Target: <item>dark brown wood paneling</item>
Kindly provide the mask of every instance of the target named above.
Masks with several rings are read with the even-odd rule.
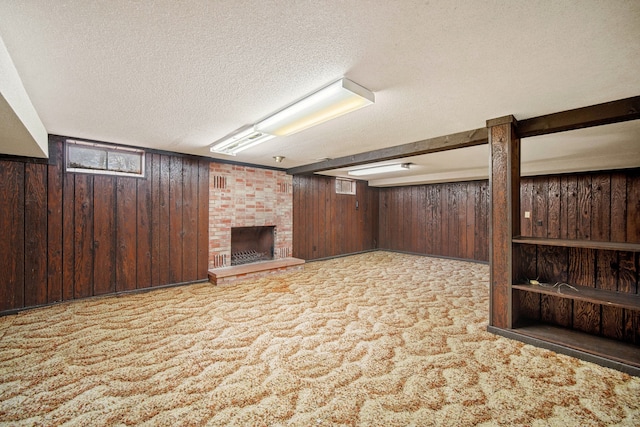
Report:
[[[197,248],[197,211],[198,168],[198,162],[191,159],[183,159],[183,178],[183,221],[182,225],[183,247],[183,257],[182,261],[183,269],[183,273],[181,281],[194,281],[197,277],[197,257],[198,253]]]
[[[3,231],[3,235],[0,239],[0,273],[3,277],[0,281],[0,310],[9,310],[24,307],[24,270],[25,254],[24,233],[25,229],[24,200],[24,164],[20,163],[0,160],[0,170],[1,174],[0,181],[0,227]]]
[[[137,226],[137,221],[136,178],[126,177],[117,177],[116,202],[116,209],[117,213],[116,220],[117,225],[116,268],[116,291],[128,291],[136,289],[137,271],[137,236],[136,232]]]
[[[627,230],[626,241],[629,242],[636,243],[640,242],[640,170],[635,170],[634,172],[629,174],[627,178],[627,224],[626,228]]]
[[[513,273],[514,283],[525,283],[538,278],[537,267],[537,247],[534,245],[520,244],[515,244],[513,250],[514,250],[513,263]],[[525,318],[539,320],[540,318],[540,310],[541,298],[539,294],[528,292],[516,292],[516,300],[518,308],[518,313]]]
[[[116,219],[115,205],[116,195],[116,178],[111,176],[101,176],[99,175],[94,178],[94,243],[95,253],[94,276],[94,295],[101,295],[116,292]]]
[[[151,254],[153,242],[152,227],[153,216],[152,215],[152,193],[151,189],[152,183],[151,175],[152,161],[152,154],[145,155],[145,178],[136,180],[137,189],[136,187],[137,210],[136,214],[137,222],[137,230],[136,228],[137,239],[136,272],[137,270],[136,285],[138,289],[150,287],[152,283],[152,259]]]
[[[568,248],[544,246],[538,246],[537,268],[539,276],[539,281],[545,283],[552,285],[556,283],[567,283]],[[572,300],[546,295],[541,295],[541,317],[543,321],[564,326],[570,326],[572,321]]]
[[[532,178],[522,178],[520,186],[521,211],[520,213],[521,223],[520,236],[533,237],[533,219],[532,215],[533,207],[533,198],[534,184]],[[528,213],[528,219],[524,216]]]
[[[559,238],[561,231],[561,207],[560,188],[561,184],[560,177],[556,176],[552,176],[548,178],[548,196],[547,234],[547,238]]]
[[[478,201],[474,206],[476,214],[474,227],[475,233],[475,246],[473,259],[484,261],[488,261],[489,243],[488,237],[489,219],[489,194],[488,181],[480,181],[479,183],[476,200]]]
[[[158,285],[164,285],[172,282],[170,275],[170,235],[169,231],[170,227],[170,157],[165,155],[160,156],[159,173],[159,185],[157,188],[159,204],[159,233],[155,235],[159,242],[159,255],[158,262],[154,264],[153,268],[159,270],[159,280]]]
[[[547,237],[548,227],[549,197],[549,181],[544,177],[536,177],[533,181],[533,209],[532,213],[533,227],[533,237]]]
[[[74,221],[74,291],[73,298],[81,298],[88,297],[93,295],[93,263],[94,259],[93,252],[93,180],[94,176],[82,174],[77,174],[75,177],[74,210],[75,208]]]
[[[592,196],[592,189],[591,185],[592,179],[591,175],[584,174],[579,176],[577,182],[577,207],[578,211],[576,228],[577,232],[575,237],[580,240],[590,240],[591,236]]]
[[[378,226],[372,222],[378,220],[377,214],[371,214],[385,208],[379,208],[377,196],[371,196],[379,190],[368,187],[365,182],[358,182],[355,196],[335,193],[335,183],[334,178],[322,176],[305,176],[293,176],[293,220],[294,224],[293,249],[293,256],[309,260],[335,256],[375,249],[375,244],[372,231]],[[356,210],[356,200],[359,204]]]
[[[209,170],[209,162],[201,159],[198,166],[198,223],[197,230],[198,236],[197,240],[198,247],[197,278],[207,277],[208,271],[209,232],[209,179],[210,175]]]
[[[591,236],[592,240],[603,241],[610,241],[611,232],[610,229],[611,199],[611,187],[610,174],[600,174],[592,176],[592,206],[591,210],[592,214],[591,223]]]
[[[611,213],[610,218],[611,222],[610,226],[611,234],[611,240],[615,242],[626,242],[627,208],[627,181],[626,174],[622,173],[613,173],[611,176]]]
[[[626,252],[622,251],[618,253],[618,280],[617,291],[632,294],[638,294],[638,264],[637,259],[640,254],[631,252]]]
[[[561,196],[561,201],[562,205],[567,207],[561,209],[561,212],[566,214],[566,218],[561,218],[561,238],[572,239],[577,238],[578,199],[577,176],[574,175],[562,176],[562,183],[561,190],[563,193]]]
[[[595,287],[595,268],[596,250],[587,248],[569,248],[569,259],[568,284]]]
[[[396,250],[425,254],[486,261],[488,257],[488,181],[474,181],[463,183],[439,184],[405,187],[383,188],[379,190],[380,204],[378,225],[379,241],[378,248]]]
[[[75,267],[75,251],[74,247],[75,237],[75,174],[65,173],[63,177],[63,256],[63,300],[70,300],[74,298],[75,292],[75,275],[74,271]]]
[[[47,303],[47,164],[26,163],[25,168],[25,224],[29,224],[25,234],[25,279],[24,302],[25,306],[43,305]]]
[[[0,242],[0,313],[60,301],[133,290],[154,285],[162,285],[206,279],[208,263],[208,190],[209,160],[180,155],[147,153],[145,178],[122,177],[64,172],[64,137],[50,136],[49,141],[49,162],[37,162],[19,158],[0,161],[0,225],[5,233]],[[181,209],[179,213],[181,229],[171,230],[181,239],[172,250],[185,252],[187,269],[172,281],[169,275],[170,243],[168,230],[170,226],[170,195],[170,165],[185,165],[187,180],[183,182],[181,169],[177,183],[187,189],[178,191]]]
[[[160,186],[161,164],[161,154],[152,154],[151,157],[152,166],[146,175],[150,179],[151,215],[151,228],[150,232],[152,237],[151,248],[151,286],[157,286],[163,283],[160,277],[161,265],[161,247],[160,243],[163,235],[166,235],[166,230],[162,230],[161,225],[161,201]]]
[[[62,141],[54,141],[49,146],[49,154],[50,158],[48,170],[47,189],[47,246],[48,250],[47,259],[47,274],[48,278],[47,289],[47,302],[52,303],[62,300],[63,278],[63,166]]]
[[[169,283],[178,283],[182,281],[183,271],[183,191],[182,158],[171,156],[169,164],[170,168],[169,177],[169,245],[170,249],[169,268]]]

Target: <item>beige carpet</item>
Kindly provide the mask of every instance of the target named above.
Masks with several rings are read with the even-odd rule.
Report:
[[[488,293],[488,267],[484,265],[383,252],[377,252],[307,264],[305,270],[225,287],[200,284],[125,296],[78,301],[0,318],[0,423],[7,425],[117,425],[344,426],[502,425],[559,426],[640,425],[640,379],[634,377],[487,333]]]

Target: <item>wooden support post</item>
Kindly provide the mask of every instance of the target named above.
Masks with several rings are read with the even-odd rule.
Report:
[[[486,121],[487,122],[491,161],[490,168],[490,206],[491,210],[490,233],[490,315],[489,324],[494,327],[511,329],[514,317],[511,286],[513,282],[512,271],[512,238],[520,233],[520,140],[517,136],[517,122],[512,115]]]

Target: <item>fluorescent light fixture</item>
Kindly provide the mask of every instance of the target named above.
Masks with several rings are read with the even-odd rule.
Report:
[[[337,117],[356,110],[374,103],[375,97],[373,93],[365,88],[345,78],[342,78],[309,95],[301,100],[285,108],[256,124],[256,130],[273,135],[281,136],[290,135]]]
[[[273,138],[274,136],[256,130],[254,126],[250,126],[250,127],[225,138],[211,147],[209,151],[224,154],[235,155],[240,152],[247,149]]]
[[[374,94],[365,88],[345,78],[341,78],[277,112],[255,124],[241,130],[215,143],[211,148],[211,152],[234,155],[244,150],[266,141],[276,136],[283,136],[290,135],[316,125],[374,103],[375,99]]]
[[[401,164],[394,164],[377,166],[371,167],[352,170],[348,171],[348,175],[353,176],[361,176],[392,172],[405,171],[410,169],[410,163],[403,163]]]

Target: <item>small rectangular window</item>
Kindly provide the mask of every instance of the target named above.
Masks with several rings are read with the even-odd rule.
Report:
[[[145,151],[143,150],[126,147],[114,146],[75,140],[66,140],[66,172],[77,172],[126,176],[143,177],[145,173],[144,166]]]
[[[336,178],[336,194],[341,194],[356,195],[356,181],[348,179],[342,178]]]

